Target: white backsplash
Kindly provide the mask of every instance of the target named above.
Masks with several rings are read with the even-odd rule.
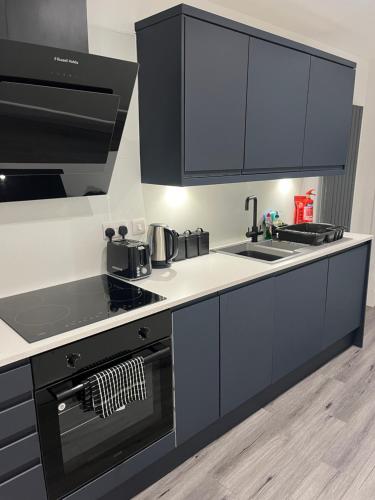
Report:
[[[126,124],[125,131],[112,180],[109,195],[96,197],[30,201],[0,204],[0,297],[97,274],[105,270],[105,243],[102,237],[102,222],[129,220],[145,216],[147,222],[164,221],[179,230],[203,226],[211,232],[213,245],[242,238],[246,230],[250,214],[244,213],[244,200],[247,195],[256,194],[259,198],[259,211],[277,207],[289,221],[292,213],[292,199],[301,184],[300,180],[263,182],[177,189],[140,184],[138,117],[138,94],[135,88]],[[130,60],[136,60],[135,35],[127,35],[91,26],[89,32],[90,52]]]
[[[301,182],[298,178],[278,181],[259,182],[193,187],[185,188],[144,185],[143,190],[147,222],[158,222],[162,221],[168,224],[179,232],[189,229],[193,230],[198,227],[202,227],[210,232],[212,246],[243,239],[248,226],[252,224],[252,205],[249,212],[245,212],[245,198],[250,195],[256,195],[258,199],[258,216],[268,209],[278,209],[282,219],[290,223],[293,219],[293,194],[300,192]]]

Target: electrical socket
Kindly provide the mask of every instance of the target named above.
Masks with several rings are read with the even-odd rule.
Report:
[[[114,235],[113,240],[118,240],[123,238],[119,235],[118,230],[121,225],[125,225],[128,229],[129,231],[129,223],[126,221],[118,221],[116,222],[112,221],[110,222],[106,222],[102,224],[102,230],[103,238],[105,241],[109,241],[105,234],[107,228],[113,228],[115,232],[115,237]]]

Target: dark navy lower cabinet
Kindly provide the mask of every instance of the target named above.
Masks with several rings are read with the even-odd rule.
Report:
[[[295,369],[310,359],[322,350],[328,267],[328,259],[320,261],[283,274],[275,278],[275,303],[274,316],[275,324],[273,344],[273,362],[272,381],[274,382]]]
[[[368,269],[368,253],[370,249],[369,245],[365,245],[340,254],[332,257],[329,260],[328,282],[326,311],[323,344],[326,347],[358,328],[364,319],[362,317],[365,299],[366,281]]]
[[[17,500],[21,499],[40,500],[46,499],[45,481],[41,464],[39,441],[36,427],[35,404],[32,398],[32,391],[33,385],[30,364],[28,362],[9,366],[0,369],[0,500]]]
[[[272,363],[272,344],[274,325],[273,317],[274,303],[274,279],[270,278],[224,294],[220,296],[220,332],[221,402],[221,416],[235,409],[271,383]]]
[[[44,479],[42,467],[41,465],[37,465],[0,484],[0,496],[1,500],[44,500],[47,498],[44,483]]]
[[[175,381],[175,406],[176,428],[176,440],[178,446],[188,439],[207,427],[219,418],[219,298],[215,297],[173,312],[174,371]]]

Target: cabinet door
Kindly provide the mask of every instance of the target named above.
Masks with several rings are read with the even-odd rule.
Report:
[[[272,361],[272,340],[273,334],[274,280],[271,278],[225,294],[220,297],[220,346],[221,388],[221,416],[236,408],[256,394],[271,383]]]
[[[327,295],[326,313],[324,335],[324,347],[328,346],[351,332],[360,326],[362,319],[363,304],[365,299],[364,295],[367,275],[368,245],[366,245],[335,256],[329,259],[329,265]]]
[[[175,383],[175,407],[177,446],[204,429],[219,418],[219,298],[213,298],[176,311],[173,315],[174,371]]]
[[[245,118],[248,50],[249,39],[247,35],[192,18],[187,17],[185,21],[185,172],[192,174],[202,172],[225,172],[230,173],[239,172],[243,169],[244,153]]]
[[[312,56],[307,111],[303,166],[307,168],[330,166],[345,166],[351,123],[353,91],[354,87],[355,71],[351,68]]]
[[[272,378],[273,382],[292,371],[318,353],[322,348],[322,343],[326,297],[328,260],[321,261],[289,272],[275,278],[275,328],[273,346],[273,371]]]
[[[250,45],[248,79],[248,90],[246,124],[245,170],[253,172],[265,170],[280,170],[302,168],[303,145],[309,77],[310,56],[304,53],[251,37]]]
[[[32,468],[20,473],[16,476],[11,478],[0,484],[0,498],[3,500],[15,500],[19,499],[38,500],[47,500],[44,482],[43,470],[41,465],[37,465]]]

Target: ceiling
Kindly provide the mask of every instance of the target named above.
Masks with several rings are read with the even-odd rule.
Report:
[[[372,58],[375,48],[375,0],[190,0],[186,0],[189,4],[251,24],[269,29],[273,26],[278,28],[278,31],[292,32],[304,39],[314,40],[329,47],[335,48],[357,56]],[[179,3],[179,0],[115,0],[87,0],[89,23],[117,31],[133,32],[135,21]]]
[[[375,45],[375,0],[369,0],[229,0],[210,0],[215,4],[231,8],[244,14],[293,32],[349,52],[354,54],[371,56]]]

